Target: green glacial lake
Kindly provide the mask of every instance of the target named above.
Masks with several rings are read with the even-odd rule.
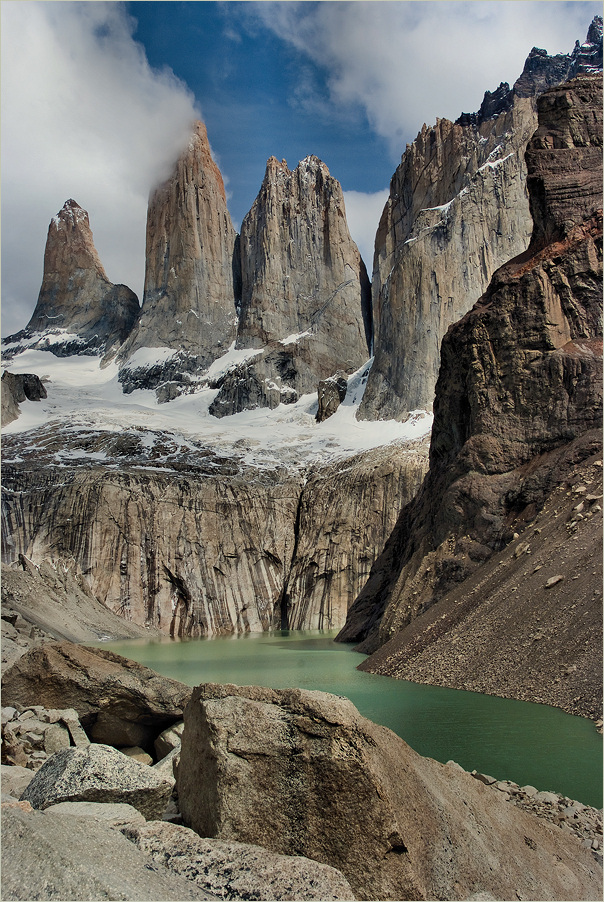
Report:
[[[348,697],[364,716],[393,730],[419,753],[443,762],[454,759],[466,770],[476,769],[494,777],[557,792],[591,805],[602,808],[602,737],[591,722],[547,706],[402,681],[355,670],[362,657],[349,646],[332,642],[335,631],[274,632],[188,641],[102,643],[114,651],[142,663],[160,673],[194,686],[204,681],[283,688],[296,687],[321,690]]]

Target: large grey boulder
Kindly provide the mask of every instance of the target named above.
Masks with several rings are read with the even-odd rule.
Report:
[[[223,899],[273,900],[349,900],[354,898],[351,888],[342,874],[335,869],[303,857],[284,856],[253,845],[202,838],[188,828],[169,823],[154,822],[144,825],[137,825],[124,828],[123,832],[142,851],[148,854],[155,862],[194,882],[199,887]]]
[[[1,897],[5,900],[132,900],[188,900],[217,898],[203,891],[187,880],[156,865],[115,829],[108,824],[89,817],[76,817],[44,811],[24,811],[14,807],[7,807],[2,810],[2,842]]]
[[[302,855],[333,866],[345,875],[358,899],[466,899],[477,893],[491,893],[495,898],[596,899],[601,891],[602,871],[577,839],[494,796],[493,790],[464,773],[417,754],[394,733],[363,718],[348,700],[325,693],[205,684],[195,689],[187,709],[177,780],[179,804],[184,824],[203,836],[256,844],[281,854]]]
[[[83,749],[71,748],[55,753],[38,771],[21,796],[22,800],[29,801],[32,807],[44,809],[56,803],[82,801],[127,803],[139,810],[148,819],[161,818],[172,791],[172,783],[164,779],[147,766],[127,757],[114,748],[100,744],[91,744]]]

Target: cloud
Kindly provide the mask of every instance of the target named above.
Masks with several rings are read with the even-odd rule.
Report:
[[[592,15],[601,13],[600,3],[531,2],[527,0],[484,0],[480,2],[388,2],[357,2],[264,2],[249,4],[249,14],[325,71],[329,104],[337,111],[362,107],[373,130],[389,141],[393,158],[401,154],[407,142],[413,140],[424,122],[429,125],[438,117],[457,118],[461,113],[478,110],[485,90],[495,90],[501,81],[512,83],[521,73],[525,59],[533,44],[554,53],[571,51],[576,37],[583,40]],[[326,98],[316,98],[315,106],[319,110]]]
[[[170,168],[186,141],[192,121],[200,116],[190,90],[167,69],[160,71],[150,68],[142,47],[133,40],[134,23],[120,2],[5,2],[1,6],[2,124],[2,331],[5,335],[25,326],[33,311],[42,279],[44,245],[50,220],[71,196],[88,211],[96,245],[109,279],[129,285],[141,298],[144,275],[145,227],[148,192],[169,174]]]
[[[375,238],[380,218],[389,193],[388,188],[374,193],[366,193],[355,191],[344,191],[344,198],[348,225],[352,238],[356,243],[367,268],[368,274],[371,280]]]

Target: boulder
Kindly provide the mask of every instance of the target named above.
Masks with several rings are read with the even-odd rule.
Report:
[[[180,746],[181,742],[182,733],[184,729],[184,721],[180,721],[161,733],[155,741],[154,746],[158,762],[164,758],[172,751]]]
[[[19,798],[33,778],[34,774],[32,770],[21,766],[2,764],[0,767],[0,772],[2,792],[13,796]]]
[[[349,900],[354,898],[351,887],[342,874],[333,868],[303,857],[279,855],[258,846],[203,838],[184,826],[155,822],[150,824],[130,826],[122,831],[142,851],[149,855],[155,863],[193,881],[198,887],[224,899],[272,900]]]
[[[202,836],[255,844],[280,854],[305,856],[337,868],[345,875],[357,899],[466,899],[477,893],[490,893],[497,898],[585,899],[601,891],[601,873],[589,852],[580,848],[579,842],[504,801],[500,795],[465,773],[418,755],[394,733],[363,718],[348,700],[325,693],[205,684],[195,689],[187,709],[177,784],[182,821]]]
[[[126,756],[135,760],[144,765],[153,765],[153,758],[138,746],[133,746],[131,747],[119,747],[119,751]]]
[[[3,899],[26,900],[173,900],[214,899],[190,882],[153,864],[151,860],[109,824],[89,817],[77,817],[45,811],[26,811],[6,807],[2,812],[2,845],[1,894]]]
[[[60,802],[74,802],[78,801],[127,803],[138,809],[147,819],[161,818],[172,791],[172,784],[164,779],[147,766],[128,758],[110,746],[92,743],[85,749],[70,748],[58,752],[46,761],[22,794],[21,799],[30,802],[33,808],[43,809]]]
[[[108,651],[63,642],[51,643],[31,650],[14,663],[5,673],[2,680],[2,692],[5,703],[24,706],[37,702],[49,708],[65,706],[75,709],[82,725],[92,740],[113,745],[151,747],[158,733],[180,719],[191,689],[177,681],[162,677],[148,668]]]

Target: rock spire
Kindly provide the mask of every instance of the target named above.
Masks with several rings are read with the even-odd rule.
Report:
[[[44,257],[44,274],[36,308],[25,330],[4,340],[6,345],[17,344],[17,350],[27,347],[35,347],[48,350],[59,356],[82,353],[87,354],[105,353],[118,345],[127,337],[139,312],[138,298],[130,289],[123,285],[115,285],[109,281],[95,247],[88,214],[75,200],[69,199],[50,223]]]
[[[120,379],[126,391],[140,386],[150,388],[172,380],[186,383],[188,374],[201,372],[226,351],[236,336],[236,303],[239,291],[237,266],[234,262],[236,236],[227,207],[223,178],[212,156],[205,125],[197,122],[170,178],[154,191],[149,202],[147,221],[145,288],[140,318],[132,334],[119,353],[123,364]],[[135,355],[143,348],[164,349],[163,362],[148,364],[153,355]]]
[[[352,374],[367,360],[371,326],[369,281],[358,250],[349,233],[341,186],[318,157],[309,155],[291,172],[285,161],[270,157],[260,191],[242,225],[240,244],[242,284],[241,308],[236,347],[265,349],[250,362],[230,373],[220,386],[221,390],[211,410],[219,417],[252,406],[274,406],[296,400],[303,393],[316,392],[319,381],[330,377],[339,370]]]

